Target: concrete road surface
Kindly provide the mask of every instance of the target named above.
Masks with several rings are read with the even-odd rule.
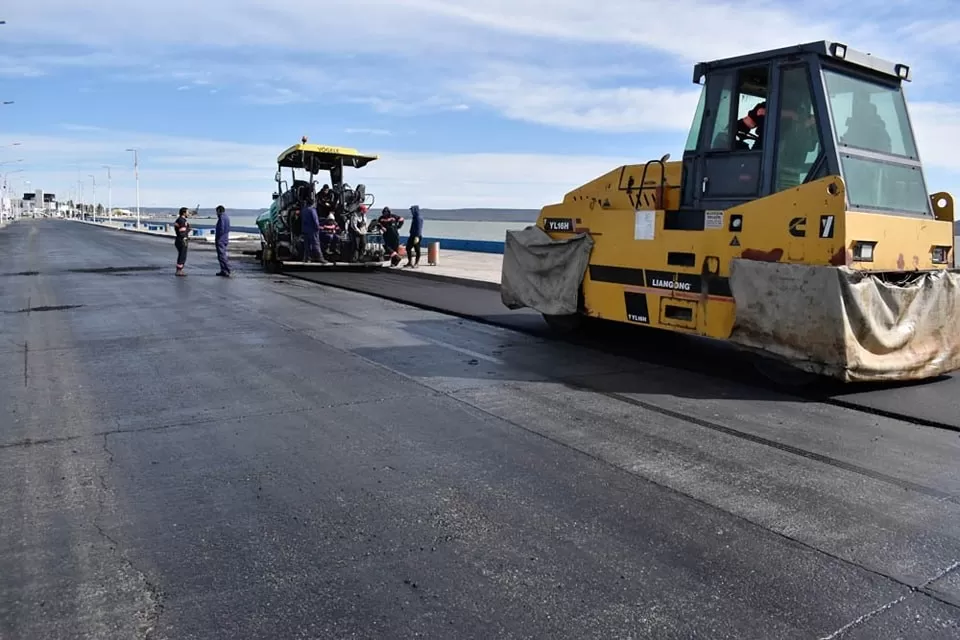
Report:
[[[61,221],[16,222],[0,234],[0,637],[6,638],[678,638],[956,638],[960,632],[960,440],[956,433],[773,394],[753,387],[473,322],[240,266],[234,279],[217,278],[213,252],[191,252],[187,278],[175,278],[173,243]]]

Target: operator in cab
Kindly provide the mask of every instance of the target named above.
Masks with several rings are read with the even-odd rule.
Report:
[[[327,215],[334,212],[334,195],[329,185],[325,183],[317,194],[317,205],[318,215],[320,219],[325,219]]]
[[[763,101],[750,110],[747,115],[737,121],[737,134],[736,147],[739,149],[747,149],[758,150],[762,149],[764,126],[767,107],[766,101]],[[745,139],[749,137],[753,129],[757,130],[753,135],[755,136],[754,143],[752,147],[746,144]]]
[[[304,206],[301,210],[301,225],[303,244],[304,258],[304,262],[308,262],[315,261],[321,263],[326,263],[327,261],[320,250],[319,241],[319,235],[320,227],[317,210],[315,204],[315,197],[312,193],[308,193],[306,199]]]
[[[187,258],[190,227],[186,217],[188,210],[186,207],[181,207],[177,218],[174,223],[175,239],[175,246],[178,252],[175,275],[181,277],[186,275],[184,269]]]
[[[216,209],[217,219],[215,234],[216,251],[221,270],[216,275],[222,277],[230,277],[231,273],[228,254],[228,250],[230,227],[230,220],[226,213],[223,205],[218,205]]]
[[[338,239],[339,229],[332,211],[326,215],[326,217],[321,221],[319,233],[319,240],[321,252],[324,256],[328,255],[336,246]]]

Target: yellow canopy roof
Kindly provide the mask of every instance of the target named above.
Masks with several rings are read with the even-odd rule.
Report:
[[[363,154],[355,149],[343,147],[328,146],[305,143],[301,143],[290,147],[284,151],[277,157],[278,166],[305,169],[313,173],[330,169],[339,165],[341,160],[345,167],[361,168],[380,157],[376,155]]]

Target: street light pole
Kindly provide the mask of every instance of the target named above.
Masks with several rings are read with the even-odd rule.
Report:
[[[96,197],[96,180],[94,175],[88,173],[88,175],[92,180],[93,189],[92,194],[93,201],[92,202],[92,218],[93,222],[97,222],[96,215],[96,208],[98,205]]]
[[[134,148],[128,148],[127,151],[132,151],[134,155],[134,166],[135,172],[136,190],[137,228],[139,229],[141,225],[140,219],[141,215],[140,208],[140,198],[139,175],[138,153],[138,149]]]
[[[8,171],[2,175],[2,195],[0,201],[0,222],[3,221],[5,208],[2,200],[6,198],[8,191],[8,178],[10,174],[23,172],[23,168],[18,170]],[[11,218],[12,216],[12,202],[11,204]],[[6,163],[0,163],[1,165]]]
[[[111,170],[110,166],[104,165],[103,167],[107,169],[108,187],[108,222],[112,224],[112,189],[111,174]]]

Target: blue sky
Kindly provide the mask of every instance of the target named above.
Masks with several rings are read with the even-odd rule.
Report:
[[[320,0],[310,3],[281,0],[88,0],[84,1],[6,0],[0,14],[0,100],[16,101],[0,108],[0,172],[23,169],[7,177],[16,190],[41,187],[74,198],[82,178],[85,198],[106,202],[107,165],[111,166],[113,205],[130,206],[135,202],[131,147],[139,147],[143,206],[260,207],[269,204],[276,154],[306,134],[315,142],[353,147],[380,154],[381,159],[353,177],[377,195],[377,205],[443,207],[478,206],[536,208],[561,198],[566,190],[622,164],[681,152],[697,98],[690,71],[696,61],[827,38],[911,65],[914,77],[907,93],[931,190],[957,190],[960,162],[951,151],[960,144],[960,94],[948,64],[960,54],[960,21],[945,21],[954,1],[861,0],[857,2],[738,2],[606,0]]]

